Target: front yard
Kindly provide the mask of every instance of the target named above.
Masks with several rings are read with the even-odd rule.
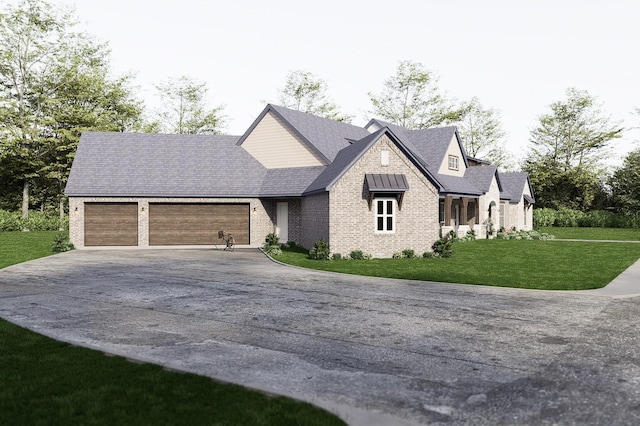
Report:
[[[640,258],[640,243],[580,242],[510,240],[479,240],[468,242],[458,242],[453,244],[454,256],[450,258],[425,259],[421,258],[404,259],[340,260],[321,261],[308,259],[303,250],[286,250],[276,259],[282,262],[313,269],[371,276],[417,280],[550,290],[578,290],[599,288],[604,286]]]

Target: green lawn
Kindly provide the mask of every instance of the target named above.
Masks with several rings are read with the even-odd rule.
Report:
[[[557,239],[576,239],[599,240],[640,241],[640,229],[610,228],[591,228],[569,227],[543,227],[540,231],[554,235]]]
[[[42,231],[40,232],[0,232],[0,268],[54,254],[51,249],[53,244],[54,237],[59,231]]]
[[[312,405],[281,397],[273,397],[235,385],[218,383],[208,378],[191,374],[166,371],[161,367],[149,364],[132,363],[120,357],[108,356],[103,353],[59,342],[29,331],[0,319],[0,425],[151,425],[345,425],[339,418]],[[51,254],[51,246],[56,232],[0,233],[0,266],[2,267]]]
[[[308,259],[304,252],[286,250],[276,260],[308,268],[362,275],[417,280],[550,290],[577,290],[603,287],[640,258],[640,244],[628,243],[604,243],[510,240],[478,240],[471,242],[459,242],[454,244],[454,256],[450,258],[432,259],[374,259],[366,261],[343,260],[339,261],[317,261]]]

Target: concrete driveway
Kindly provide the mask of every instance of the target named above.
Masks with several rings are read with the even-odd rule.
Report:
[[[591,294],[559,293],[369,278],[303,270],[273,263],[258,251],[165,250],[131,251],[73,251],[0,270],[0,316],[57,339],[310,401],[340,414],[349,424],[640,424],[640,298],[615,299]]]

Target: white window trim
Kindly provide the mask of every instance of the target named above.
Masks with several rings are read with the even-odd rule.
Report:
[[[451,170],[459,170],[459,157],[454,155],[449,155],[448,158],[448,168]],[[452,166],[452,160],[454,160],[454,166]]]
[[[374,233],[379,234],[394,234],[396,231],[396,213],[398,209],[397,202],[397,198],[385,197],[375,197],[374,200]],[[390,214],[387,212],[380,214],[378,211],[378,201],[383,201],[386,208],[387,202],[391,200],[393,212]],[[392,230],[378,230],[378,218],[384,217],[384,226],[386,229],[387,220],[388,216],[392,218]]]

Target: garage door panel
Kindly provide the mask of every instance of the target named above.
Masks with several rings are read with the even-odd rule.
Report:
[[[152,203],[149,207],[149,245],[204,245],[219,244],[223,242],[218,237],[218,231],[223,230],[232,234],[237,244],[249,244],[249,204],[168,204]]]
[[[84,224],[85,228],[84,237],[85,241],[84,246],[138,246],[138,220],[137,203],[85,203],[84,207],[85,219]]]

